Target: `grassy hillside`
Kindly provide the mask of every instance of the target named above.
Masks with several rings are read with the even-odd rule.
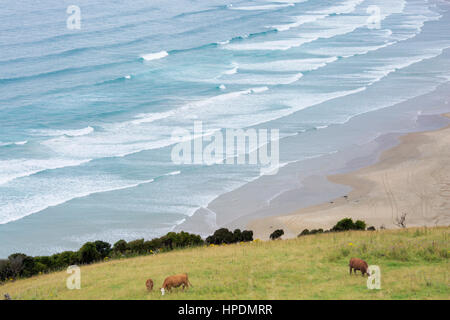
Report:
[[[305,236],[297,239],[247,243],[223,246],[192,248],[149,256],[110,261],[81,267],[82,277],[82,290],[69,290],[64,286],[68,274],[64,272],[54,273],[8,283],[0,286],[0,294],[9,293],[13,299],[450,299],[449,266],[449,227],[413,229],[334,233]],[[381,290],[368,290],[366,284],[367,278],[362,278],[360,274],[349,276],[348,261],[352,256],[363,258],[371,265],[378,265],[381,269]],[[158,289],[167,275],[187,272],[194,287],[184,291],[178,289],[162,297]],[[155,291],[147,293],[144,281],[151,277],[155,282]]]

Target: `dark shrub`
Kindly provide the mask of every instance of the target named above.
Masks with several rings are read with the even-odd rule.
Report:
[[[144,239],[137,239],[139,240],[130,241],[127,246],[128,250],[129,250],[134,253],[141,254],[145,253],[146,251],[144,243]]]
[[[79,257],[77,253],[72,251],[65,251],[61,253],[60,253],[57,258],[56,261],[58,266],[60,267],[64,267],[77,264],[78,262],[79,264]]]
[[[176,247],[182,248],[185,247],[202,245],[204,243],[202,239],[199,235],[192,234],[182,231],[181,232],[177,234]]]
[[[52,257],[46,256],[38,256],[33,258],[35,263],[39,263],[45,265],[45,269],[49,271],[55,269],[56,267],[56,261],[53,260]]]
[[[103,241],[98,240],[94,242],[94,246],[95,245],[97,250],[100,254],[102,259],[110,255],[111,251],[111,244],[108,243]]]
[[[95,244],[91,242],[87,242],[82,246],[78,252],[79,254],[80,262],[83,264],[87,264],[92,263],[101,259],[101,255],[100,254],[97,250]]]
[[[299,236],[297,237],[302,236],[310,234],[309,230],[307,229],[305,229],[298,235]]]
[[[275,230],[270,236],[271,241],[272,240],[279,239],[284,233],[285,232],[281,229],[279,229]]]
[[[358,220],[355,223],[355,230],[365,230],[366,228],[366,223],[364,221]]]
[[[162,247],[166,249],[167,250],[173,250],[174,243],[174,239],[173,235],[170,235],[168,234],[164,236],[160,238],[160,239],[162,243]]]
[[[242,233],[240,229],[235,229],[233,233],[233,242],[235,243],[243,241],[243,238]]]
[[[9,267],[13,278],[20,276],[25,267],[25,261],[27,257],[25,254],[20,253],[17,253],[13,254],[8,257],[9,263]]]
[[[351,230],[355,229],[355,225],[352,219],[350,218],[345,218],[341,220],[331,229],[334,231],[344,231]]]
[[[127,242],[124,240],[118,240],[113,246],[113,251],[116,253],[121,253],[121,254],[125,253],[128,247]]]
[[[244,230],[242,233],[242,241],[247,242],[253,241],[253,231],[249,230]]]
[[[213,235],[208,237],[206,240],[208,244],[220,244],[224,243],[228,244],[233,242],[233,233],[227,229],[226,228],[222,228],[217,230],[216,230]]]
[[[145,249],[147,252],[151,251],[155,251],[162,247],[163,244],[162,243],[161,239],[157,238],[156,238],[149,241],[145,241],[144,244]]]
[[[371,226],[366,229],[369,231],[374,231],[377,229],[373,226]]]
[[[225,228],[222,228],[215,231],[214,234],[206,238],[206,244],[221,244],[225,243],[228,244],[235,243],[243,241],[246,242],[253,241],[253,231],[245,230],[241,232],[241,230],[237,229],[232,232]]]
[[[0,281],[4,281],[12,277],[12,271],[10,267],[10,261],[8,260],[0,260]]]

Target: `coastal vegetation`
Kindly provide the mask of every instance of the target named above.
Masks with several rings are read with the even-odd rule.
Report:
[[[0,260],[0,282],[20,278],[32,277],[30,276],[61,270],[71,265],[83,265],[120,258],[154,254],[183,248],[200,246],[204,244],[216,244],[216,245],[250,241],[253,241],[253,232],[248,230],[242,231],[237,229],[232,232],[225,228],[218,230],[204,241],[199,235],[192,234],[182,231],[178,233],[170,232],[164,236],[150,240],[139,239],[128,242],[124,240],[119,240],[113,245],[100,240],[93,242],[87,242],[77,251],[66,251],[48,256],[38,256],[34,257],[21,253],[15,253],[10,255],[8,259]]]
[[[208,244],[164,251],[149,255],[130,257],[125,256],[110,260],[103,260],[93,264],[81,265],[81,290],[66,289],[67,272],[63,271],[34,276],[30,278],[7,281],[0,287],[0,295],[8,293],[12,299],[200,299],[450,299],[450,285],[448,276],[449,240],[450,227],[417,228],[401,228],[394,230],[325,232],[291,239],[272,241],[252,241],[218,245]],[[381,271],[381,290],[371,290],[367,288],[367,278],[360,275],[349,275],[348,264],[351,257],[361,258],[371,265],[378,265]],[[158,289],[168,275],[188,272],[193,287],[186,290],[176,289],[162,297]],[[144,282],[149,278],[153,279],[155,286],[154,291],[148,292]]]

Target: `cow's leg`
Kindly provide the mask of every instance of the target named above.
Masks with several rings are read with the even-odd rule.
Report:
[[[352,273],[352,267],[350,265],[350,276]]]

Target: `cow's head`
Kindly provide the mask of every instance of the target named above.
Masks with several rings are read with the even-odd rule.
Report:
[[[165,294],[165,289],[164,288],[160,288],[162,296],[163,295]]]

